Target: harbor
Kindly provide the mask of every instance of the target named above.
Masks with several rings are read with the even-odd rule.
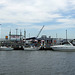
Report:
[[[0,0],[0,75],[75,75],[75,0]]]
[[[56,37],[56,38],[52,38],[51,36],[48,37],[46,35],[42,35],[40,38],[39,36],[44,26],[41,29],[38,34],[37,37],[29,37],[29,38],[26,38],[26,31],[24,30],[24,35],[22,35],[22,32],[20,31],[20,33],[19,34],[17,33],[17,29],[16,29],[16,34],[12,34],[12,31],[10,29],[9,36],[5,36],[5,39],[2,39],[0,40],[0,45],[1,47],[4,47],[4,48],[7,47],[8,48],[8,47],[11,47],[11,49],[13,48],[13,50],[26,50],[26,49],[29,49],[29,50],[52,50],[52,47],[50,47],[55,45],[61,44],[62,42],[69,41],[73,44],[73,46],[75,46],[75,40],[74,39],[67,39],[67,35],[66,35],[66,39],[63,39],[63,38],[58,38]],[[0,48],[1,51],[1,48]],[[67,34],[67,33],[66,33]],[[8,38],[9,37],[9,38]],[[9,50],[10,50],[10,49]]]

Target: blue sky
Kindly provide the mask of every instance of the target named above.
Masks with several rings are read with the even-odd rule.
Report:
[[[45,35],[50,36],[55,38],[56,37],[56,33],[58,38],[66,38],[66,28],[68,32],[68,38],[70,38],[75,39],[75,0],[0,0],[0,25],[1,23],[0,30],[0,38],[5,38],[6,35],[9,35],[9,32],[11,28],[12,34],[15,34],[16,32],[16,27],[18,30],[18,35],[21,29],[22,33],[24,30],[25,29],[27,33],[26,34],[27,37],[29,37],[29,32],[31,37],[35,36],[35,38],[44,24],[45,26],[41,33],[39,37],[41,37],[41,35]]]

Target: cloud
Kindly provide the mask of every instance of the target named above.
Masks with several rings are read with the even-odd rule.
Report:
[[[44,30],[52,30],[66,28],[72,28],[74,27],[75,29],[75,1],[73,0],[0,0],[0,24],[5,24],[9,23],[9,24],[10,25],[9,27],[10,29],[10,26],[12,26],[14,23],[14,28],[18,27],[20,30],[20,28],[22,29],[24,28],[33,30],[31,29],[37,29],[39,30],[42,26],[42,24],[43,26],[45,22],[46,23],[46,27],[45,25]],[[8,25],[6,25],[6,29],[8,26]],[[12,24],[11,24],[10,24],[11,22],[12,23]]]
[[[2,0],[0,4],[4,5],[6,7],[3,7],[0,11],[0,20],[1,18],[0,22],[5,23],[3,22],[7,23],[5,22],[11,22],[9,23],[13,22],[11,23],[15,22],[14,23],[21,21],[19,22],[30,22],[30,23],[34,22],[32,23],[37,22],[49,21],[55,18],[57,18],[61,16],[58,14],[53,14],[53,12],[55,12],[59,10],[60,9],[65,9],[66,7],[66,0],[56,0],[58,1],[54,0],[45,0],[47,1],[43,0],[36,0],[38,1],[34,0],[30,1],[32,0],[21,0],[23,1],[17,0]]]
[[[50,25],[52,26],[47,26],[46,25],[45,30],[51,30],[62,29],[73,28],[75,28],[75,26],[73,25]]]

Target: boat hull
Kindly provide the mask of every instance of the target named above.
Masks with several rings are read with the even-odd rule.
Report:
[[[75,46],[52,46],[51,48],[56,51],[75,51]]]
[[[23,46],[24,50],[28,50],[31,51],[29,50],[35,51],[40,49],[40,47],[27,47],[29,48],[24,47]]]
[[[10,47],[9,47],[0,47],[0,50],[5,51],[9,51],[14,49]]]

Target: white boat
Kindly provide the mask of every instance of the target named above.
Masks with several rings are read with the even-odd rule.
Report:
[[[9,50],[13,50],[13,48],[11,47],[2,46],[1,45],[0,50],[4,51],[2,50],[8,51]]]
[[[61,45],[59,45],[51,46],[52,49],[56,51],[75,51],[75,46],[74,46],[68,41],[69,42],[64,43]]]
[[[23,45],[24,50],[30,50],[28,51],[32,50],[35,51],[40,49],[40,47],[35,47],[29,46],[31,47],[24,47]]]

